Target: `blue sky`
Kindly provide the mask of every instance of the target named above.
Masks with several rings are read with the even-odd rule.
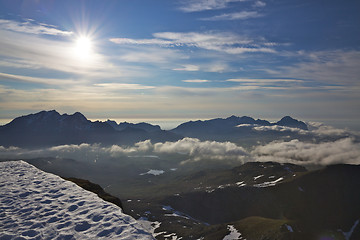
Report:
[[[200,119],[216,117],[226,117],[232,114],[274,119],[289,115],[302,119],[329,122],[343,121],[356,122],[360,117],[360,1],[255,0],[115,0],[99,1],[13,0],[0,2],[0,119],[10,119],[23,114],[52,109],[69,113],[79,111],[93,119]]]

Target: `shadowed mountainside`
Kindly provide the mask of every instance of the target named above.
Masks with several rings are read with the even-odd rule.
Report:
[[[110,123],[97,121],[93,122],[87,119],[85,116],[78,112],[71,115],[65,114],[62,115],[54,110],[51,111],[45,111],[16,118],[12,121],[4,126],[0,126],[0,145],[5,146],[32,147],[39,147],[59,145],[70,144],[93,143],[99,143],[107,145],[116,144],[125,145],[129,145],[149,139],[154,142],[165,141],[175,141],[183,138],[176,134],[162,130],[155,126],[148,124],[144,128],[143,124],[137,125],[128,125],[118,131]],[[152,129],[148,132],[146,129]]]
[[[275,123],[271,123],[265,120],[254,120],[253,118],[244,116],[240,117],[233,116],[224,119],[220,118],[203,121],[192,121],[184,123],[172,130],[168,131],[162,130],[159,126],[146,123],[139,123],[135,124],[125,122],[118,124],[114,121],[109,120],[105,122],[97,121],[93,122],[89,120],[82,114],[78,112],[71,115],[65,114],[59,114],[56,110],[50,111],[42,111],[37,113],[19,117],[4,126],[0,126],[0,145],[6,147],[10,146],[27,147],[40,147],[70,144],[93,143],[98,143],[106,145],[118,144],[119,145],[131,145],[137,142],[150,139],[153,142],[157,142],[176,141],[185,137],[191,137],[203,140],[232,141],[246,141],[255,140],[260,136],[264,139],[268,136],[281,135],[291,134],[288,132],[259,132],[246,125],[261,126],[272,126],[276,125],[307,130],[307,125],[303,122],[287,116]]]
[[[299,176],[280,183],[272,187],[234,186],[214,189],[214,191],[195,191],[163,199],[162,204],[170,205],[175,209],[202,221],[214,224],[234,223],[247,239],[314,239],[323,233],[330,233],[335,236],[339,235],[341,239],[345,239],[339,229],[348,231],[360,217],[360,165],[333,165],[320,170],[299,174]],[[254,223],[255,215],[258,227],[272,223],[282,222],[281,226],[286,223],[291,225],[292,231],[284,231],[285,235],[273,238],[275,233],[279,228],[271,230],[261,237],[255,234],[263,229],[257,229]],[[360,226],[354,230],[352,239],[357,239],[360,235]]]

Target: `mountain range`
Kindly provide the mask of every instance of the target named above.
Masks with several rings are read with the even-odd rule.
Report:
[[[108,120],[104,122],[98,121],[90,121],[82,114],[78,112],[71,115],[65,114],[60,114],[54,110],[49,111],[44,111],[15,118],[9,123],[0,127],[0,145],[5,146],[33,147],[44,146],[51,146],[65,144],[98,143],[106,145],[114,144],[129,145],[149,139],[153,142],[175,141],[187,137],[192,137],[207,140],[229,141],[249,137],[253,137],[260,134],[248,127],[249,125],[258,126],[272,126],[276,125],[307,130],[307,126],[304,122],[294,119],[289,116],[283,117],[279,122],[271,123],[267,120],[255,119],[245,116],[241,117],[233,116],[226,118],[219,118],[203,121],[199,120],[186,122],[171,130],[162,130],[159,126],[146,123],[136,123],[138,124],[123,122],[118,124],[114,121]]]
[[[149,139],[155,142],[165,140],[177,140],[182,137],[170,132],[161,130],[160,128],[149,124],[132,124],[122,123],[118,125],[112,121],[103,122],[99,121],[90,121],[82,114],[78,112],[71,115],[65,114],[59,114],[56,110],[50,111],[42,111],[37,113],[19,117],[4,126],[0,126],[0,145],[7,146],[33,147],[50,146],[66,144],[97,143],[101,143],[107,145],[114,144],[125,145]]]

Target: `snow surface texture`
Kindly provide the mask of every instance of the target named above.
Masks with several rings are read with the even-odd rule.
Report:
[[[228,230],[231,232],[222,239],[225,240],[246,240],[245,238],[241,237],[241,233],[238,232],[236,228],[232,225],[228,225]]]
[[[146,232],[132,217],[125,215],[119,207],[113,204],[102,200],[96,194],[87,191],[79,187],[75,184],[52,174],[44,172],[23,161],[0,162],[0,239],[118,239],[154,239],[151,234]]]

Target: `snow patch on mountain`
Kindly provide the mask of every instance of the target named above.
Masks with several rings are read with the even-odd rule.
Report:
[[[152,175],[157,176],[162,174],[166,172],[163,170],[157,170],[151,169],[147,172],[139,174],[142,175]]]
[[[75,184],[50,173],[46,173],[23,161],[0,162],[1,173],[0,178],[0,239],[14,239],[19,237],[22,239],[154,239],[136,220],[122,212],[121,208],[111,203],[106,202],[101,199],[95,194],[87,191],[79,187]]]
[[[241,238],[241,233],[238,232],[236,228],[232,225],[228,225],[228,230],[231,232],[222,239],[225,240],[245,240],[242,236]]]

